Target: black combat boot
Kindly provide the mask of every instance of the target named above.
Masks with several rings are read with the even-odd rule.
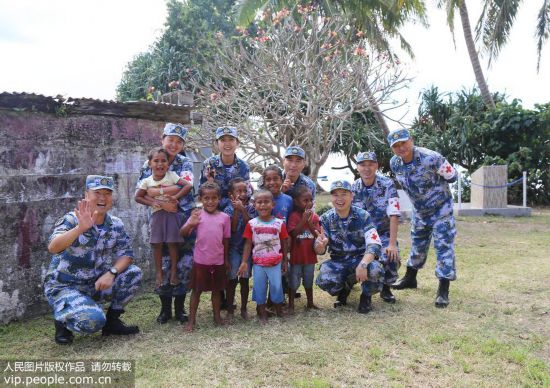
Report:
[[[360,297],[360,301],[357,312],[361,314],[366,314],[370,312],[372,309],[371,297],[370,295],[366,295],[362,293]]]
[[[395,297],[392,293],[389,285],[385,284],[384,284],[382,289],[380,293],[380,297],[387,303],[394,303],[396,302],[396,298]]]
[[[439,281],[439,285],[435,302],[435,306],[439,308],[445,308],[448,306],[449,302],[449,297],[448,297],[450,281],[447,279],[440,279]]]
[[[188,317],[184,309],[185,295],[178,295],[174,297],[174,307],[175,319],[181,323],[183,324],[184,323],[188,321]]]
[[[395,282],[391,287],[398,290],[409,288],[417,288],[417,282],[416,278],[417,274],[417,270],[411,267],[407,267],[406,272],[406,274],[400,279]]]
[[[342,307],[347,305],[347,299],[351,291],[351,289],[347,286],[346,282],[343,289],[338,293],[337,300],[334,304],[334,308]]]
[[[112,334],[115,335],[125,335],[136,334],[140,332],[138,326],[128,326],[123,322],[119,319],[120,315],[125,311],[123,310],[116,310],[109,308],[106,315],[106,322],[102,330],[102,335],[107,336]]]
[[[71,344],[73,341],[73,333],[69,330],[66,328],[65,324],[61,322],[56,320],[55,322],[54,320],[55,330],[55,342],[58,344],[62,345]]]
[[[167,323],[170,318],[171,320],[172,314],[171,310],[172,304],[172,296],[168,295],[159,295],[159,296],[161,303],[161,310],[156,320],[158,323],[163,324]]]

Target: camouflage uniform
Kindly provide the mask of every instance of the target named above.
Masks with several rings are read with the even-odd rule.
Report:
[[[172,296],[185,295],[187,290],[186,287],[189,281],[192,267],[192,259],[194,243],[194,235],[185,239],[184,243],[179,244],[179,260],[177,266],[177,273],[179,284],[174,287],[169,287],[169,280],[171,261],[167,249],[163,248],[162,268],[164,276],[163,282],[163,286],[155,290],[160,295]],[[194,180],[192,163],[190,159],[182,155],[177,155],[168,170],[174,172],[192,184]],[[192,189],[187,195],[180,198],[178,205],[178,212],[182,217],[182,225],[184,225],[190,215],[193,208],[195,208],[195,203]],[[141,181],[153,174],[146,161],[140,171],[140,176],[135,188],[139,188]],[[151,211],[148,207],[148,217],[150,217]]]
[[[124,256],[133,257],[133,252],[130,244],[130,240],[124,229],[122,221],[117,217],[107,214],[102,226],[95,225],[90,229],[82,234],[65,250],[53,256],[46,275],[44,285],[46,298],[53,309],[55,320],[63,322],[69,330],[81,333],[93,333],[105,326],[106,318],[101,307],[97,303],[111,300],[111,309],[120,310],[132,299],[141,283],[142,273],[140,268],[133,264],[129,265],[125,271],[116,276],[113,285],[109,290],[95,291],[95,283],[98,278],[109,270],[117,259]],[[77,226],[78,222],[74,212],[69,212],[57,222],[49,241],[61,234]]]
[[[222,196],[219,207],[220,209],[224,209],[227,205],[231,203],[229,199],[229,182],[233,179],[239,177],[244,179],[248,184],[250,177],[249,165],[243,160],[239,158],[235,155],[233,164],[229,166],[224,165],[219,155],[215,155],[204,161],[200,179],[201,185],[207,181],[207,169],[214,170],[215,174],[214,181],[221,187],[221,196]]]
[[[395,261],[389,261],[385,251],[389,244],[390,240],[390,216],[400,216],[398,195],[394,183],[390,178],[377,174],[374,181],[373,185],[369,187],[365,186],[361,178],[357,179],[352,185],[352,189],[354,196],[352,204],[368,212],[376,229],[379,234],[382,244],[380,261],[384,266],[385,273],[384,284],[391,285],[397,280],[399,263]]]
[[[435,274],[438,279],[456,280],[454,244],[456,233],[455,221],[453,214],[453,200],[448,183],[457,180],[457,172],[442,155],[431,150],[414,146],[413,151],[413,160],[407,164],[398,156],[393,156],[390,162],[390,166],[400,184],[408,195],[413,205],[413,209],[411,233],[412,246],[407,266],[416,269],[422,268],[426,260],[430,241],[433,233],[437,260]]]
[[[367,253],[372,253],[375,257],[379,257],[381,244],[380,240],[370,216],[366,211],[351,205],[350,214],[346,220],[341,219],[333,208],[320,216],[320,223],[329,241],[328,246],[331,259],[323,262],[316,280],[316,285],[333,296],[338,295],[345,287],[346,281],[350,288],[356,282],[355,273],[357,267]],[[380,291],[384,277],[384,268],[377,259],[368,264],[368,280],[361,284],[363,294],[369,296]]]
[[[311,191],[313,199],[314,204],[315,203],[316,191],[316,186],[312,179],[302,173],[300,175],[292,187],[288,189],[285,193],[286,194],[292,197],[295,189],[300,186],[306,186]],[[285,174],[283,174],[283,180],[286,179]]]

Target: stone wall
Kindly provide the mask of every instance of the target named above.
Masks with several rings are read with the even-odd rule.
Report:
[[[66,116],[46,113],[0,109],[0,206],[2,216],[0,232],[0,322],[6,322],[48,310],[43,294],[42,282],[50,259],[47,249],[47,240],[56,220],[65,213],[75,207],[77,201],[83,197],[85,176],[89,174],[103,174],[115,176],[116,185],[115,205],[112,213],[122,218],[132,239],[137,263],[144,269],[147,279],[153,268],[149,253],[144,207],[136,204],[133,198],[137,174],[148,150],[160,142],[164,122],[142,119],[95,115],[84,115]]]

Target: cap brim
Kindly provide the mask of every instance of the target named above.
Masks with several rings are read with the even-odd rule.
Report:
[[[110,187],[106,186],[96,186],[98,187],[90,188],[88,189],[91,190],[95,191],[101,189],[107,189],[111,191],[114,191],[114,189]]]
[[[397,139],[393,141],[390,143],[390,147],[391,147],[395,144],[399,142],[403,142],[408,140],[411,138],[409,137],[405,139]]]

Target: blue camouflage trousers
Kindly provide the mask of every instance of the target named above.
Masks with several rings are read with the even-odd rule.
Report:
[[[45,295],[54,312],[54,319],[63,322],[69,330],[79,333],[95,333],[105,325],[106,318],[102,308],[98,303],[111,302],[111,309],[121,310],[134,296],[141,283],[142,275],[141,269],[132,263],[127,269],[116,277],[112,287],[106,290],[100,291],[95,291],[95,281],[79,283],[77,279],[65,279],[61,276],[47,280],[45,284]]]
[[[319,273],[316,279],[316,285],[333,296],[335,296],[346,287],[350,289],[356,282],[356,268],[364,257],[362,254],[357,256],[350,256],[335,260],[331,259],[324,262],[321,265]],[[384,269],[382,265],[379,261],[375,260],[369,264],[367,269],[368,275],[368,280],[361,283],[362,293],[366,295],[371,295],[381,291],[384,278]]]
[[[417,214],[413,214],[411,226],[411,238],[412,242],[411,250],[407,265],[416,269],[422,268],[426,262],[429,246],[433,234],[437,262],[435,270],[435,274],[438,279],[444,279],[455,280],[456,276],[454,242],[456,234],[456,229],[455,220],[452,212],[444,208],[429,216],[420,216]]]
[[[391,285],[397,280],[398,276],[398,271],[400,263],[395,261],[391,262],[386,255],[385,250],[389,244],[390,238],[390,234],[388,230],[387,232],[379,235],[382,243],[380,262],[381,262],[384,268],[384,278],[383,283],[387,285]]]
[[[179,258],[177,265],[177,271],[178,285],[173,287],[169,285],[171,261],[166,244],[163,247],[162,267],[163,273],[163,282],[161,287],[154,290],[158,295],[165,296],[177,296],[186,295],[187,291],[187,286],[190,280],[190,276],[193,262],[193,250],[195,242],[195,237],[193,233],[191,237],[185,238],[184,243],[179,244]],[[191,209],[183,213],[183,217],[182,226],[187,221],[191,213]]]

